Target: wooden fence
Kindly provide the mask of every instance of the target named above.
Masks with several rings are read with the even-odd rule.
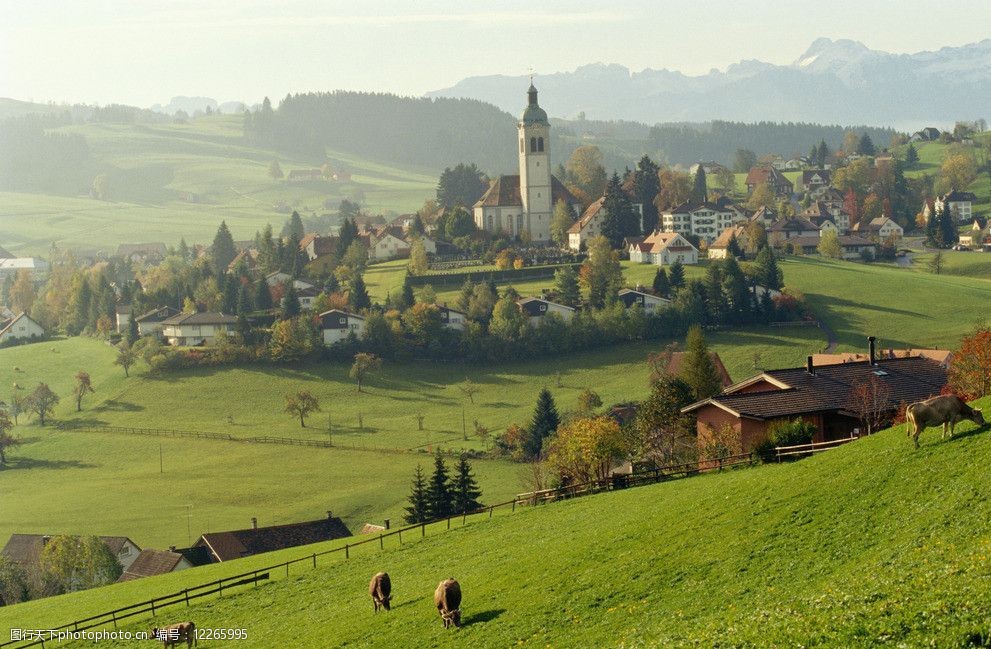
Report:
[[[779,447],[775,447],[775,451],[778,463],[784,458],[809,455],[828,450],[836,447],[859,439],[858,437],[850,437],[824,442],[817,442],[806,444]]]

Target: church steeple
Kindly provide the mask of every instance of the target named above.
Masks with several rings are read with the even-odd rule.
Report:
[[[549,227],[552,209],[552,188],[550,152],[550,126],[546,113],[538,104],[537,90],[533,84],[531,76],[531,82],[527,91],[528,104],[518,125],[519,145],[520,192],[523,210],[521,217],[524,221],[520,230],[527,230],[535,242],[545,242],[549,240]]]
[[[533,84],[531,76],[531,83],[527,91],[528,99],[528,104],[522,116],[522,121],[527,124],[547,123],[547,113],[539,106],[537,97],[538,92]]]

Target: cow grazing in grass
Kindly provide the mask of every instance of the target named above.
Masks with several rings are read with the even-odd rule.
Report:
[[[369,592],[372,598],[375,612],[378,611],[381,605],[386,611],[390,611],[391,591],[391,581],[388,573],[380,572],[373,576],[369,584]]]
[[[180,642],[185,642],[188,648],[196,644],[196,629],[195,624],[190,621],[173,624],[162,628],[153,628],[151,632],[152,638],[163,642],[165,649],[174,649]]]
[[[435,592],[434,598],[435,604],[442,619],[445,628],[452,626],[461,627],[461,613],[460,609],[462,594],[459,583],[455,579],[451,578],[440,582]]]
[[[906,410],[907,434],[912,437],[916,448],[919,447],[919,435],[925,428],[942,424],[943,428],[943,439],[947,437],[948,430],[952,437],[955,424],[961,421],[968,420],[980,426],[985,423],[982,412],[969,406],[959,397],[951,395],[944,395],[931,398],[924,401],[911,404]]]

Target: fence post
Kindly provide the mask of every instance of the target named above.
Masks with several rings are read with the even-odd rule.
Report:
[[[491,519],[493,514],[494,506],[490,506],[489,511],[489,518]]]
[[[184,591],[185,602],[188,608],[189,604],[189,600],[188,589],[187,587]]]
[[[115,628],[117,628],[116,612],[115,610],[112,614],[113,622]]]
[[[447,529],[450,530],[451,519],[450,515],[448,518],[447,516]]]
[[[402,545],[402,529],[398,530],[398,536],[400,545]]]
[[[516,500],[514,498],[514,501],[512,503],[512,512],[516,512],[515,511]]]
[[[345,553],[346,559],[349,559],[349,544],[346,544],[345,547]]]
[[[313,568],[316,569],[317,557],[316,553],[313,553],[312,558],[313,564]]]
[[[425,522],[421,522],[421,538],[424,537],[425,537]]]
[[[380,534],[380,539],[379,537],[380,543],[380,549],[384,549],[384,545],[383,536],[385,535]]]
[[[155,615],[155,600],[152,600],[151,603],[151,611],[154,618]]]

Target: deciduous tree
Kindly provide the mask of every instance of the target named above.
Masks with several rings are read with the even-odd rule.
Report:
[[[821,235],[817,249],[820,255],[834,259],[839,259],[842,255],[842,248],[838,239],[836,232],[832,230],[828,230]]]
[[[92,383],[90,375],[86,372],[81,370],[75,374],[75,384],[73,394],[76,400],[77,412],[81,412],[81,403],[85,394],[95,392]]]
[[[298,417],[302,428],[306,427],[305,420],[307,416],[314,412],[320,412],[320,407],[317,398],[310,392],[306,390],[299,390],[285,395],[285,404],[284,411],[289,414]]]
[[[613,463],[624,458],[628,449],[619,425],[614,419],[604,416],[576,418],[560,426],[550,441],[547,455],[549,463],[561,477],[574,483],[584,483],[596,479],[601,480],[609,477]]]
[[[59,396],[52,391],[46,383],[40,383],[31,394],[26,397],[26,402],[27,410],[37,415],[39,420],[40,425],[44,426],[46,419],[51,413],[60,400]]]
[[[358,353],[354,357],[349,373],[350,378],[356,381],[358,393],[362,391],[362,383],[370,374],[381,368],[382,363],[382,359],[373,354],[367,353]]]
[[[982,325],[977,328],[969,335],[962,339],[959,349],[954,353],[953,361],[948,373],[948,382],[953,392],[968,400],[976,399],[984,396],[991,392],[991,329]]]
[[[564,200],[559,199],[555,204],[550,226],[551,239],[559,246],[563,248],[568,246],[568,230],[574,222],[573,214],[570,206]]]

